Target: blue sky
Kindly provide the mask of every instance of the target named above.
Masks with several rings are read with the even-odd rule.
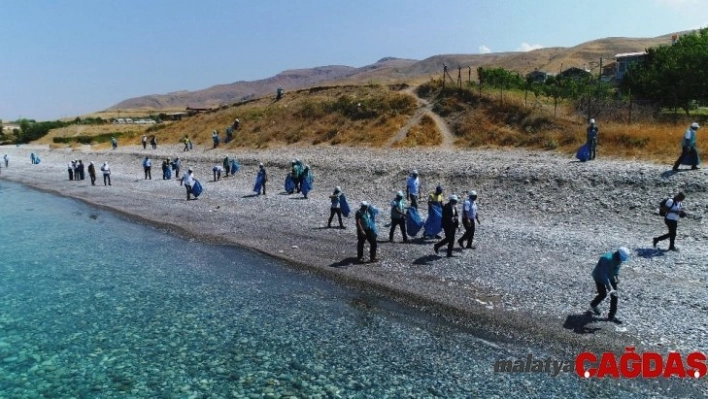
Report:
[[[197,90],[220,84],[266,78],[288,69],[330,65],[365,66],[387,56],[417,59],[443,54],[525,51],[541,47],[569,47],[591,40],[607,37],[651,37],[708,26],[708,0],[442,0],[361,0],[357,1],[315,0],[0,0],[0,118],[7,122],[21,117],[48,120],[75,116],[105,109],[127,98],[183,90]]]

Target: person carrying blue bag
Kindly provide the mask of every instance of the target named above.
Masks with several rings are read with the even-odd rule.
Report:
[[[439,235],[442,230],[442,218],[443,196],[443,186],[437,186],[435,192],[431,193],[428,198],[428,216],[425,222],[425,226],[424,237],[434,237],[438,239],[443,238]]]
[[[681,164],[690,165],[692,170],[700,169],[696,166],[700,163],[700,158],[696,149],[696,135],[697,131],[700,127],[698,123],[694,122],[685,132],[681,143],[682,147],[682,152],[673,167],[674,172],[678,170]]]
[[[356,213],[357,237],[357,259],[359,262],[363,262],[363,257],[364,243],[368,241],[370,248],[370,262],[377,262],[376,254],[377,246],[377,231],[375,219],[376,211],[367,201],[361,201],[360,208]]]
[[[395,198],[391,203],[391,225],[389,235],[389,242],[393,242],[393,237],[397,226],[400,226],[400,228],[404,244],[409,241],[408,240],[406,229],[406,211],[405,213],[406,205],[403,191],[398,191]]]
[[[257,195],[261,195],[261,190],[263,195],[266,195],[267,172],[265,168],[263,163],[259,163],[259,170],[256,179],[255,185],[253,191],[257,193]]]
[[[308,193],[313,189],[314,176],[311,169],[309,165],[305,165],[301,175],[301,191],[305,199],[309,198],[308,197]]]
[[[339,222],[339,228],[344,229],[345,227],[342,220],[342,199],[344,195],[339,186],[336,186],[333,192],[329,197],[331,202],[330,210],[330,214],[327,227],[332,228],[331,224],[333,219],[336,214]]]

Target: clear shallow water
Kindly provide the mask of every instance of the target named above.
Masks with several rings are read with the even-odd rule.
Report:
[[[248,251],[187,241],[122,219],[84,204],[0,181],[0,398],[137,398],[319,397],[323,398],[522,397],[647,397],[638,386],[628,392],[609,381],[582,381],[573,374],[554,378],[544,374],[494,374],[493,363],[499,359],[524,357],[531,349],[484,342],[461,330],[431,322],[378,300],[287,270],[278,263]],[[532,349],[538,358],[547,356]]]

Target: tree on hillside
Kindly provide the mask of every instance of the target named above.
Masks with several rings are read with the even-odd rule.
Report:
[[[642,97],[653,101],[663,107],[680,107],[688,116],[696,101],[706,100],[708,96],[708,27],[697,32],[693,32],[680,37],[676,43],[672,45],[648,49],[647,54],[643,62],[633,64],[623,79],[621,87],[625,92],[631,92],[634,97]]]

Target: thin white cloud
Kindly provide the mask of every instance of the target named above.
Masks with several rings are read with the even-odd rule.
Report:
[[[479,47],[479,53],[483,54],[487,54],[492,52],[492,50],[488,47],[486,45],[482,45],[480,46]]]
[[[539,44],[534,44],[532,45],[525,42],[523,42],[517,50],[518,51],[526,52],[534,50],[543,48],[543,46]]]

